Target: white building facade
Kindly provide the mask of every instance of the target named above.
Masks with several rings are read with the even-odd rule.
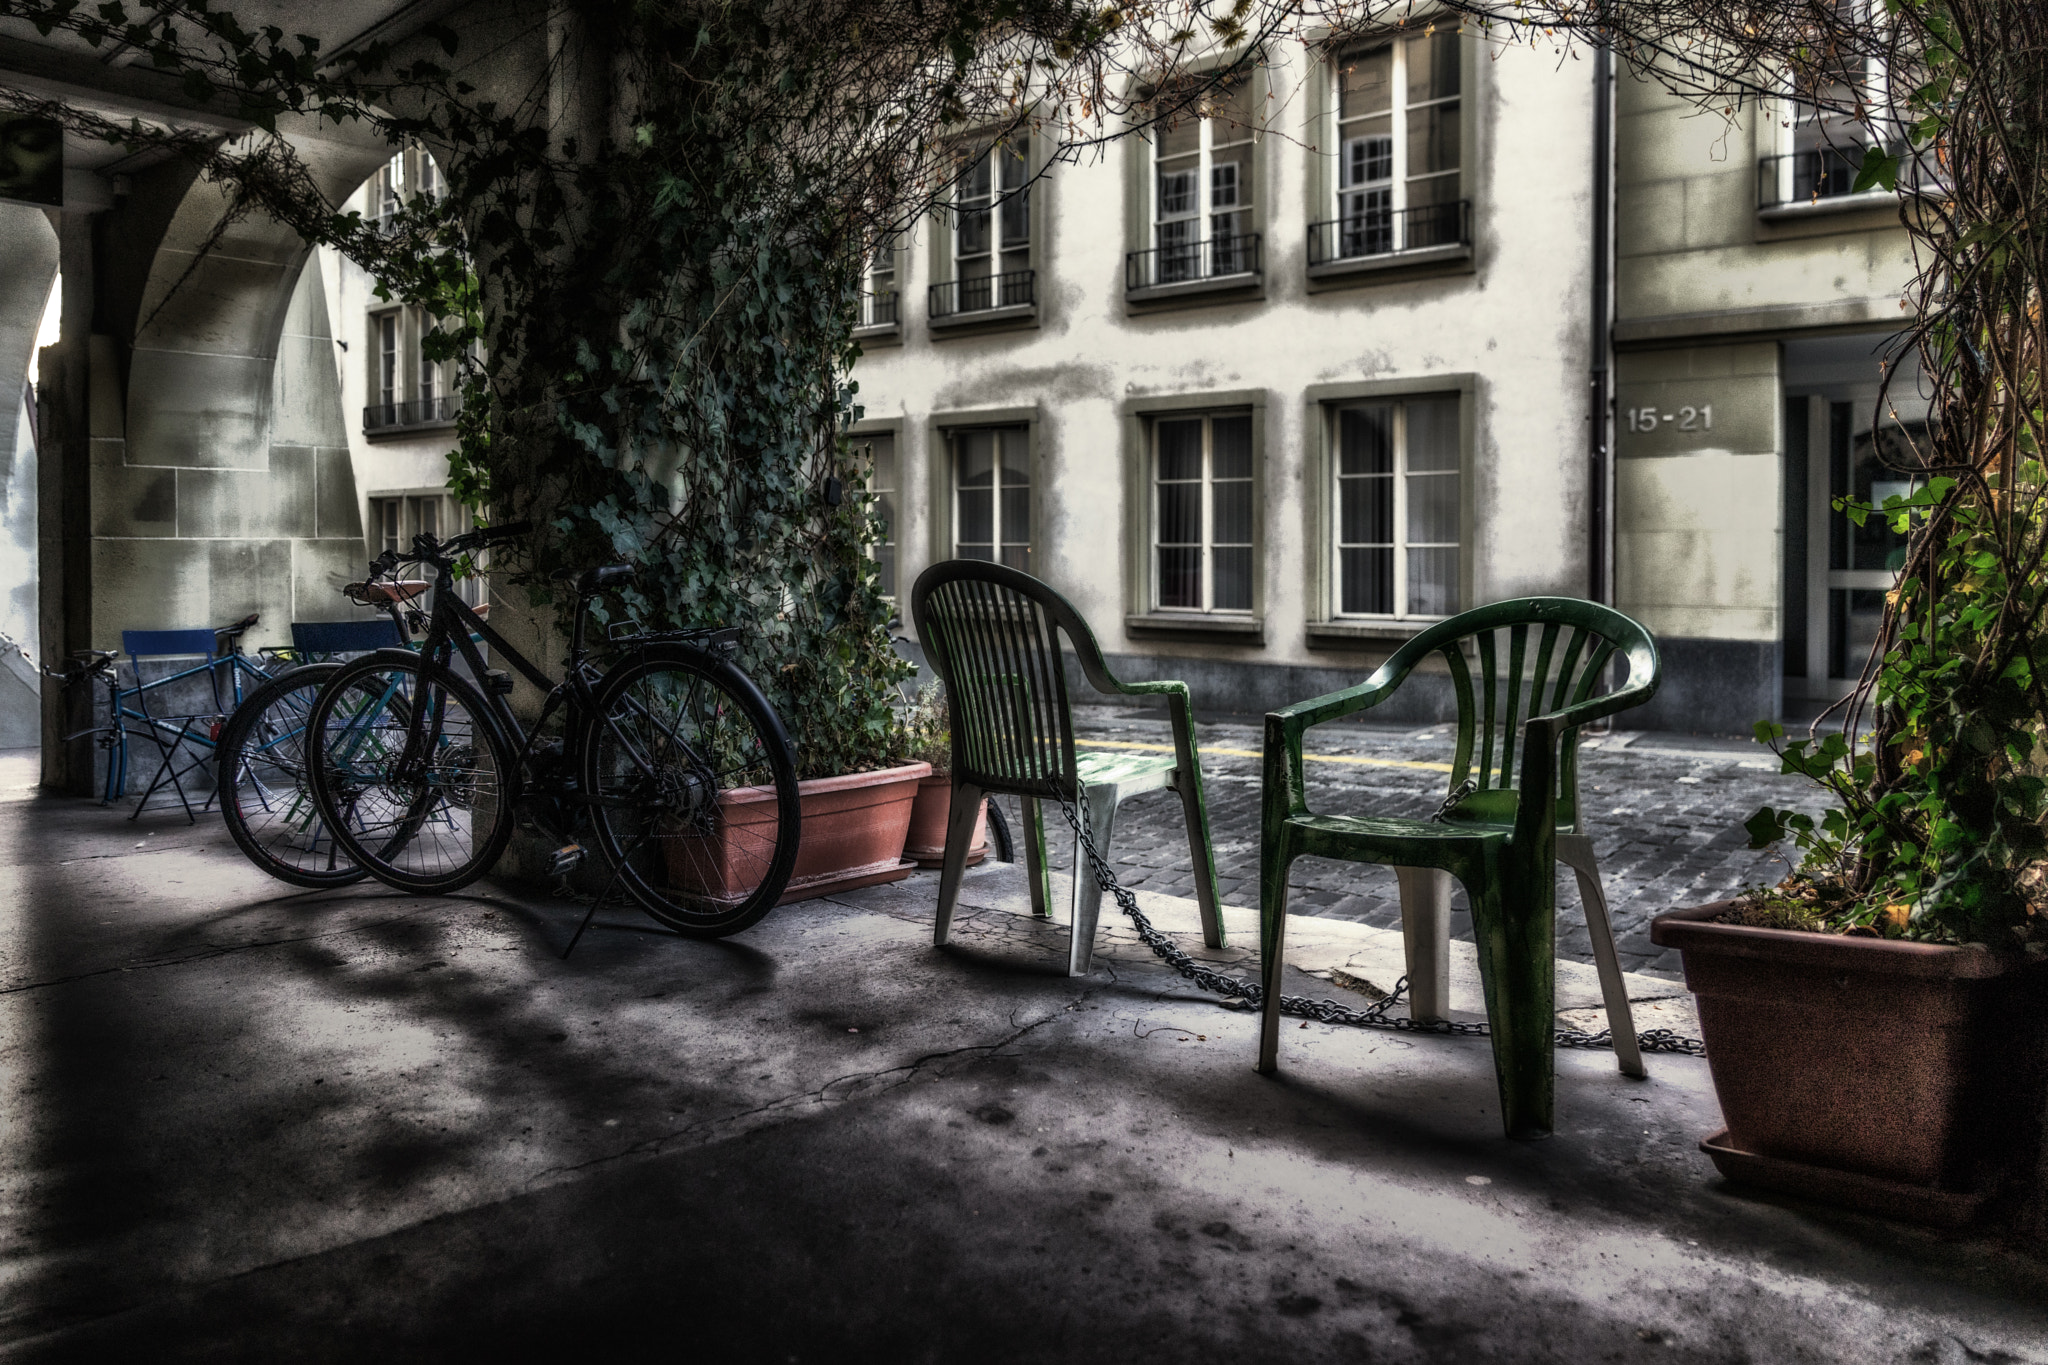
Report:
[[[957,555],[1002,559],[1048,580],[1080,607],[1122,677],[1187,677],[1204,709],[1255,713],[1361,679],[1393,646],[1431,621],[1479,603],[1530,594],[1586,594],[1593,543],[1588,535],[1594,87],[1585,64],[1414,23],[1349,41],[1285,42],[1235,66],[1236,82],[1175,123],[1124,139],[1093,164],[1055,166],[1022,194],[1003,192],[1040,167],[1046,150],[1016,138],[962,178],[955,212],[929,218],[878,264],[856,377],[865,414],[855,433],[874,449],[894,519],[883,575],[902,593],[927,564]],[[1449,693],[1426,684],[1403,690],[1404,719],[1441,715]]]

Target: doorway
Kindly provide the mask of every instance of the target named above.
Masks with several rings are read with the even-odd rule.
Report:
[[[1875,333],[1783,343],[1784,398],[1783,485],[1784,570],[1782,602],[1784,694],[1787,718],[1807,717],[1852,690],[1868,662],[1881,624],[1886,597],[1903,562],[1906,539],[1881,518],[1870,518],[1859,528],[1833,506],[1843,496],[1874,505],[1912,490],[1908,476],[1895,469],[1910,441],[1924,437],[1927,405],[1919,390],[1917,361],[1907,357],[1890,387],[1888,412],[1878,421],[1879,388],[1892,333]]]

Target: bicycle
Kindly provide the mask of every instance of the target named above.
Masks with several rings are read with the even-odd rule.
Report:
[[[313,798],[304,747],[307,724],[318,691],[343,665],[343,660],[303,653],[296,646],[301,628],[294,627],[294,647],[264,650],[265,657],[286,667],[238,706],[219,738],[217,788],[223,820],[238,847],[262,870],[290,884],[316,889],[351,885],[367,876],[367,870],[348,857],[328,829]],[[382,585],[367,595],[392,621],[398,641],[410,641],[410,618],[425,619],[406,603],[427,585]]]
[[[241,636],[258,623],[259,615],[253,612],[236,623],[214,629],[217,653],[205,662],[149,681],[138,676],[134,687],[121,687],[116,651],[91,650],[75,651],[62,671],[45,669],[45,675],[59,680],[67,693],[76,685],[100,685],[106,689],[108,721],[63,735],[64,743],[89,735],[99,735],[98,747],[107,754],[107,769],[100,805],[112,805],[125,796],[131,722],[137,722],[170,739],[172,747],[185,741],[211,750],[217,747],[226,718],[242,706],[244,679],[254,679],[259,688],[274,676],[274,661],[266,654],[264,667],[250,660],[241,647]],[[208,673],[218,699],[221,669],[227,673],[232,699],[215,724],[203,732],[190,729],[189,717],[157,717],[148,711],[145,695]],[[142,805],[129,818],[140,817]]]
[[[495,632],[453,590],[456,563],[526,527],[475,530],[445,542],[421,532],[407,553],[388,551],[372,564],[366,591],[404,562],[431,569],[436,587],[419,653],[388,648],[343,664],[320,689],[309,716],[312,790],[322,817],[347,855],[384,883],[413,892],[446,894],[485,874],[506,850],[517,817],[558,842],[549,870],[566,873],[585,858],[581,834],[587,824],[612,877],[652,918],[687,937],[719,937],[748,928],[772,909],[788,883],[800,835],[793,749],[773,708],[728,655],[740,632],[731,628],[617,633],[609,642],[619,653],[607,669],[592,663],[586,640],[591,602],[635,577],[628,564],[589,569],[578,578],[564,677],[552,680]],[[513,675],[486,667],[479,640],[545,695],[533,725],[523,725],[509,705]],[[559,736],[548,732],[559,711]]]

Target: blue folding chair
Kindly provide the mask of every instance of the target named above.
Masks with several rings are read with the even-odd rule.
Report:
[[[293,651],[303,661],[324,657],[362,652],[405,645],[396,622],[386,617],[324,622],[292,622]]]
[[[223,702],[220,666],[224,661],[218,652],[219,631],[211,627],[176,630],[123,630],[122,642],[135,674],[136,687],[123,695],[132,701],[144,730],[155,745],[163,762],[129,818],[138,819],[153,795],[168,783],[178,796],[189,822],[197,822],[181,777],[207,769],[215,735],[213,726],[233,710],[233,704]],[[164,700],[152,701],[152,696],[203,674],[206,680],[205,698],[211,709],[163,711]],[[155,680],[145,677],[143,665],[146,660],[189,659],[197,657],[204,661]],[[179,767],[179,751],[190,748],[190,758]],[[126,728],[124,715],[116,715],[113,722]],[[201,810],[211,805],[210,795]]]

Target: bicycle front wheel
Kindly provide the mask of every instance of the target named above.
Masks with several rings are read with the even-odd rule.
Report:
[[[513,762],[481,695],[468,681],[438,666],[424,668],[418,655],[372,654],[341,666],[317,697],[310,716],[313,794],[346,853],[385,884],[416,893],[447,893],[490,871],[512,837],[516,777]]]
[[[612,670],[598,686],[595,714],[586,721],[581,735],[582,775],[601,851],[633,898],[658,922],[686,936],[715,939],[757,924],[779,901],[794,867],[800,834],[797,782],[789,741],[778,717],[753,683],[730,662],[685,646],[656,647],[639,652]]]
[[[319,689],[342,665],[318,662],[276,676],[257,689],[235,710],[221,736],[217,753],[219,793],[224,822],[239,848],[263,871],[293,885],[312,888],[344,886],[361,880],[367,873],[339,845],[318,810],[312,794],[305,745],[309,715]]]

